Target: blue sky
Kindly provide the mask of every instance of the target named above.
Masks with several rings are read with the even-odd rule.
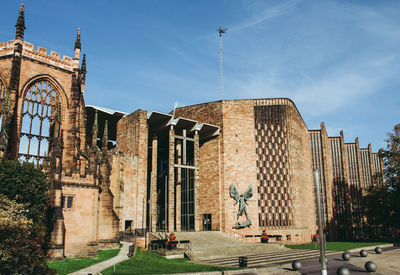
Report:
[[[316,129],[324,121],[330,136],[337,136],[343,128],[346,142],[353,142],[358,135],[361,148],[371,143],[375,151],[385,146],[386,135],[400,119],[400,1],[353,0],[347,1],[314,0],[244,1],[223,0],[181,1],[162,0],[124,1],[29,0],[23,1],[3,0],[0,21],[0,42],[14,39],[15,24],[20,3],[25,3],[26,41],[72,57],[77,28],[81,27],[82,39],[82,51],[87,54],[88,71],[85,95],[86,104],[96,105],[131,113],[137,109],[154,110],[169,112],[177,101],[186,106],[220,99],[219,80],[219,39],[216,30],[220,25],[229,29],[223,36],[225,99],[287,97],[294,101],[309,128]]]

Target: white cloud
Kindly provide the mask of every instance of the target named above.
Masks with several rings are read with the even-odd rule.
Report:
[[[334,70],[311,76],[305,73],[300,73],[295,82],[298,86],[289,85],[287,82],[294,81],[287,75],[282,72],[270,70],[270,72],[262,73],[261,72],[244,76],[239,80],[233,78],[226,80],[227,86],[226,93],[227,97],[236,98],[244,97],[255,98],[278,97],[287,97],[292,98],[303,114],[310,116],[319,116],[339,109],[354,103],[360,99],[379,92],[381,88],[385,86],[388,80],[395,77],[399,73],[393,67],[398,62],[399,58],[395,56],[380,56],[375,59],[364,61],[358,59],[346,61],[341,64],[338,64]]]
[[[289,1],[284,1],[284,2],[274,6],[269,6],[261,5],[260,2],[254,1],[256,2],[251,4],[251,10],[254,10],[254,6],[257,10],[257,12],[253,13],[250,18],[229,29],[233,32],[236,31],[241,31],[241,30],[253,27],[265,21],[288,13],[292,11],[302,0],[291,0]],[[249,3],[246,1],[244,6],[249,8]]]
[[[366,96],[371,93],[375,92],[382,83],[378,77],[373,77],[369,75],[364,75],[353,72],[346,71],[344,72],[339,72],[332,75],[329,75],[318,81],[302,87],[295,93],[294,98],[295,102],[299,105],[301,105],[305,113],[312,115],[319,115],[327,113],[340,108],[358,99],[357,98]]]

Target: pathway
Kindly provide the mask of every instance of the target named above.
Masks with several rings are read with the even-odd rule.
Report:
[[[107,260],[90,266],[70,274],[68,275],[85,275],[92,274],[94,275],[103,270],[116,264],[126,260],[130,258],[127,255],[129,251],[129,246],[133,244],[132,243],[120,241],[123,245],[118,255],[112,258]]]

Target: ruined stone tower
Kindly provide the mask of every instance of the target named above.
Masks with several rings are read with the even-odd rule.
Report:
[[[0,143],[0,156],[32,162],[36,165],[41,165],[49,174],[52,204],[55,208],[56,218],[55,228],[52,237],[52,252],[54,257],[84,254],[96,254],[99,247],[112,245],[118,243],[118,220],[112,208],[108,207],[113,198],[109,190],[109,156],[107,145],[107,127],[103,126],[104,136],[102,150],[98,147],[98,138],[102,133],[98,133],[97,121],[91,136],[86,136],[86,118],[84,98],[86,71],[86,56],[81,59],[81,47],[80,30],[78,29],[74,50],[74,58],[66,56],[60,57],[59,53],[53,52],[39,46],[35,49],[33,44],[24,41],[25,22],[23,4],[21,6],[16,26],[15,40],[0,43],[0,116],[1,120]],[[99,231],[104,223],[107,228]]]

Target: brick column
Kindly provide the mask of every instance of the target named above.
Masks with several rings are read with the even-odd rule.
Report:
[[[172,125],[169,131],[169,161],[168,194],[168,230],[170,231],[174,231],[174,218],[175,214],[174,203],[175,198],[174,189],[174,183],[175,179],[174,175],[175,149],[175,136],[173,127]]]
[[[176,195],[176,231],[181,231],[181,173],[182,170],[179,166],[177,169],[177,175],[176,192],[175,197]],[[177,149],[176,153],[178,154],[178,164],[182,164],[182,159],[181,161],[182,153],[182,141],[178,141],[180,142],[177,145]]]
[[[197,131],[196,130],[194,137],[194,163],[195,167],[194,176],[194,183],[195,207],[194,211],[195,221],[195,230],[196,232],[201,230],[201,226],[202,222],[200,214],[199,201],[199,172],[199,136]]]
[[[374,179],[375,171],[373,161],[372,151],[371,144],[368,144],[368,156],[370,165],[371,181],[372,185],[374,185],[375,184]]]
[[[349,177],[349,166],[347,152],[346,147],[344,141],[344,137],[342,129],[340,132],[340,138],[342,154],[343,174],[344,174],[345,194],[346,200],[345,205],[347,212],[347,222],[348,228],[346,228],[346,229],[349,234],[346,238],[352,238],[353,236],[352,223],[352,202],[351,198],[350,189],[351,185]]]
[[[152,153],[151,182],[150,199],[151,203],[150,210],[150,215],[151,223],[150,228],[151,232],[156,232],[157,212],[157,160],[158,140],[156,135],[153,136],[152,145]]]
[[[364,179],[362,166],[361,155],[359,145],[359,141],[358,136],[355,140],[356,148],[357,163],[357,167],[359,179],[359,183],[358,188],[359,188],[359,192],[357,192],[358,197],[357,198],[357,214],[356,212],[358,223],[359,223],[356,229],[357,234],[359,237],[361,233],[364,229],[367,221],[366,216],[362,215],[361,204],[361,199],[362,197],[365,193],[365,181]]]
[[[364,180],[362,167],[362,163],[360,154],[359,141],[358,136],[355,140],[356,146],[357,159],[358,167],[357,166],[359,177],[359,185],[360,191],[361,193],[364,189]]]
[[[333,172],[332,157],[329,139],[327,133],[324,123],[322,121],[321,126],[321,138],[322,146],[323,164],[325,183],[326,192],[327,212],[327,216],[328,223],[327,225],[329,233],[329,239],[332,240],[336,238],[336,231],[334,227],[333,212],[334,203],[333,196],[333,192],[334,188],[333,183]]]

